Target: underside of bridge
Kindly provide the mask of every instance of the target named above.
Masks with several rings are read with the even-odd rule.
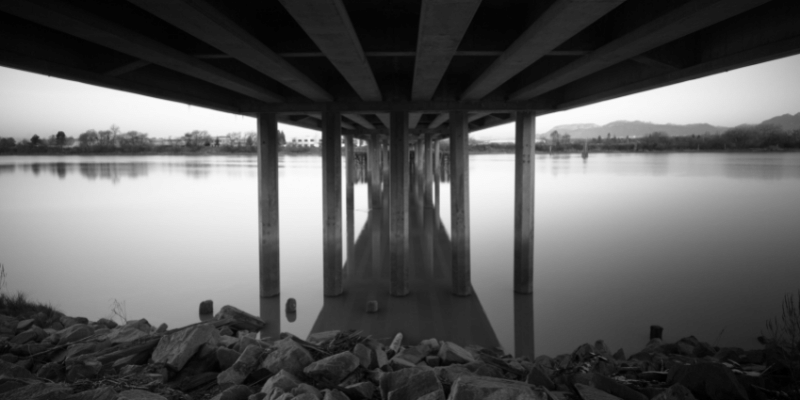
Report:
[[[0,0],[0,65],[129,92],[259,118],[259,195],[261,295],[272,296],[279,294],[278,153],[277,122],[323,130],[324,293],[332,297],[342,293],[341,136],[346,137],[346,160],[351,160],[353,137],[369,141],[371,207],[381,208],[380,192],[388,191],[391,294],[401,296],[408,293],[408,232],[409,168],[415,168],[426,177],[420,181],[423,205],[431,202],[438,139],[450,138],[452,225],[452,293],[470,295],[468,132],[515,121],[517,132],[515,212],[515,292],[531,293],[533,285],[533,139],[536,116],[568,109],[800,53],[800,1],[794,0],[347,0]],[[347,206],[351,206],[352,191],[348,189]],[[409,155],[412,149],[416,155],[412,167]]]

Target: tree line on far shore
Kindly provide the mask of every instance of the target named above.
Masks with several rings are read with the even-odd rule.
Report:
[[[213,138],[207,131],[194,130],[176,138],[162,139],[149,138],[148,134],[135,131],[123,132],[114,124],[110,129],[101,131],[89,130],[75,138],[59,132],[46,138],[35,135],[18,143],[12,138],[0,138],[0,153],[11,154],[87,154],[132,153],[144,154],[175,153],[181,154],[202,153],[256,153],[256,132],[235,132]],[[591,152],[687,151],[743,151],[754,150],[775,151],[800,149],[800,129],[787,131],[778,126],[770,124],[744,125],[730,129],[720,134],[705,133],[688,136],[669,136],[663,132],[656,132],[640,137],[618,138],[609,134],[590,139],[574,139],[567,133],[552,132],[549,136],[536,143],[536,152],[580,152],[586,149]],[[514,143],[489,143],[470,139],[469,148],[472,153],[514,153]],[[299,153],[319,153],[318,149],[312,147],[286,146],[285,134],[281,131],[278,136],[282,152]],[[445,152],[450,151],[446,139],[440,149]]]
[[[24,139],[18,142],[13,138],[0,138],[0,153],[33,154],[97,154],[120,153],[188,153],[211,152],[252,153],[256,151],[256,132],[233,132],[222,136],[214,137],[204,130],[194,130],[176,138],[150,138],[147,133],[135,131],[123,132],[117,125],[112,125],[108,130],[97,130],[91,129],[79,134],[77,138],[67,135],[62,131],[45,138],[35,134],[29,139]],[[286,142],[284,133],[279,131],[279,145],[284,146]]]

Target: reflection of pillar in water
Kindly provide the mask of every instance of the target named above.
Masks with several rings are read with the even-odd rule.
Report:
[[[262,337],[270,337],[276,339],[279,337],[281,330],[281,295],[276,295],[271,297],[262,297],[260,300],[260,316],[263,321],[265,321],[266,325],[261,331]]]
[[[533,359],[535,354],[534,333],[534,325],[533,294],[514,293],[514,321],[515,357],[527,356]]]
[[[383,209],[378,209],[369,211],[369,219],[371,246],[371,266],[365,271],[366,277],[370,277],[379,275],[383,261],[382,257],[383,251],[383,239]]]

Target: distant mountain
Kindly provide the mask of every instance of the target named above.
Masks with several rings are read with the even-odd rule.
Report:
[[[714,126],[706,123],[684,125],[666,124],[657,124],[639,121],[616,121],[600,126],[593,124],[579,124],[559,125],[542,135],[549,138],[552,131],[557,131],[561,134],[568,134],[574,139],[578,139],[595,138],[599,136],[606,138],[609,133],[611,137],[623,138],[628,137],[641,137],[654,132],[663,132],[670,136],[685,136],[694,134],[717,133],[721,133],[728,129],[727,127]]]
[[[800,112],[799,112],[793,116],[790,114],[786,114],[768,119],[762,122],[762,124],[773,124],[779,126],[786,131],[790,131],[800,129]]]

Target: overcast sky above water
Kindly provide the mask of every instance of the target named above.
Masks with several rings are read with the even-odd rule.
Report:
[[[74,137],[89,129],[106,129],[115,123],[124,131],[134,130],[147,133],[152,137],[177,137],[193,130],[206,130],[214,137],[232,132],[256,131],[256,119],[182,104],[6,68],[0,66],[0,137],[29,138],[34,134],[47,137],[61,130]],[[536,132],[543,133],[558,125],[580,123],[604,124],[619,120],[637,120],[649,122],[682,124],[705,123],[728,127],[746,123],[757,123],[777,115],[800,113],[800,55],[736,70],[575,109],[541,116],[537,120]],[[508,124],[472,134],[479,139],[513,137],[513,124]],[[314,131],[283,125],[281,129],[290,137],[314,135]]]

